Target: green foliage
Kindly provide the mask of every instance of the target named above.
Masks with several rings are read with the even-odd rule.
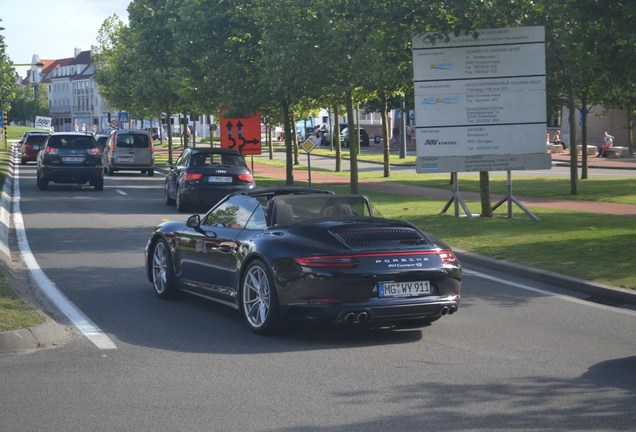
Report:
[[[0,32],[0,111],[10,111],[12,101],[14,100],[17,89],[16,78],[15,72],[12,66],[12,62],[6,52],[6,45],[4,41],[4,38]],[[0,18],[0,24],[2,21]]]
[[[47,89],[44,85],[40,84],[34,87],[23,85],[18,86],[15,99],[12,106],[11,111],[9,111],[9,122],[16,122],[24,124],[34,122],[36,116],[50,116],[50,110],[48,106]]]

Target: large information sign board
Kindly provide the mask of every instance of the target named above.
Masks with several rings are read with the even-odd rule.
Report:
[[[546,115],[545,42],[543,27],[521,27],[518,28],[478,30],[479,37],[475,39],[471,35],[457,36],[446,42],[431,42],[424,36],[413,39],[415,113],[418,164],[417,171],[421,173],[531,169],[549,169],[551,165],[545,146]]]

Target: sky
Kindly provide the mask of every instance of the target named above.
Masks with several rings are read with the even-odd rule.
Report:
[[[97,37],[99,29],[105,19],[116,13],[124,22],[128,21],[127,7],[131,0],[0,0],[0,27],[5,27],[0,32],[3,36],[9,58],[14,64],[31,63],[33,55],[37,54],[41,61],[73,57],[75,48],[81,48],[82,51],[90,50],[91,45],[97,45]],[[15,67],[22,77],[26,76],[27,67]]]

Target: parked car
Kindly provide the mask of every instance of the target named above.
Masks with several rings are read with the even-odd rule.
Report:
[[[49,135],[48,133],[36,132],[31,132],[26,135],[21,144],[20,149],[20,160],[23,165],[30,161],[37,161],[37,156],[40,149]]]
[[[176,160],[174,166],[167,164],[170,169],[165,181],[165,202],[169,205],[176,204],[177,209],[180,213],[192,206],[204,206],[211,207],[229,193],[254,188],[254,181],[253,176],[246,163],[243,156],[236,150],[220,148],[186,148]]]
[[[350,147],[349,132],[349,128],[347,127],[342,130],[340,136],[340,140],[344,147]],[[362,128],[360,128],[360,146],[365,147],[369,146],[370,142],[369,136],[367,132]]]
[[[142,174],[147,173],[149,177],[154,175],[154,167],[155,159],[152,138],[149,131],[136,129],[119,129],[111,132],[104,153],[104,168],[109,175],[111,175],[118,171],[140,171]]]
[[[339,195],[316,189],[282,187],[278,188],[258,188],[229,195],[204,215],[193,214],[185,222],[169,221],[157,226],[150,235],[145,251],[146,274],[159,298],[169,299],[184,291],[239,309],[247,326],[256,333],[274,333],[286,320],[317,320],[345,324],[424,326],[458,310],[460,299],[462,269],[458,259],[446,243],[404,221],[385,219],[376,214],[368,199],[361,195]]]
[[[103,152],[106,146],[109,136],[108,134],[98,134],[94,136],[98,145],[102,150],[102,152]]]
[[[83,184],[88,183],[98,191],[103,191],[103,175],[102,154],[92,134],[75,132],[55,133],[47,137],[45,142],[37,157],[37,171],[36,180],[38,188],[43,191],[47,190],[49,182],[73,184]]]

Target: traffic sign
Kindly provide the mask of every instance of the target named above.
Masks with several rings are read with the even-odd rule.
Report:
[[[224,117],[222,113],[220,119],[221,139],[221,147],[234,149],[239,151],[242,155],[261,155],[260,113],[258,113],[252,116],[241,118],[230,118]]]
[[[129,121],[129,113],[127,112],[119,112],[118,114],[118,118],[119,124],[128,123]]]
[[[118,120],[114,119],[113,118],[110,122],[110,127],[116,129],[118,126]]]
[[[307,138],[301,145],[301,146],[305,152],[310,153],[316,146],[316,144],[309,138]]]

